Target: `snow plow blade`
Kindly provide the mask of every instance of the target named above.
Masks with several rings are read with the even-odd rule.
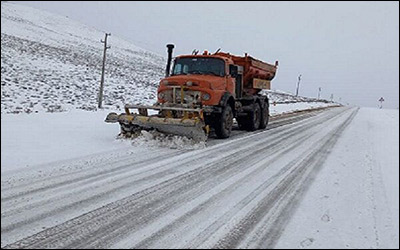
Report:
[[[105,122],[112,123],[118,122],[121,127],[121,135],[128,137],[139,135],[141,130],[147,130],[145,131],[156,130],[160,133],[183,136],[198,141],[205,141],[208,136],[208,126],[206,126],[202,118],[202,110],[198,109],[178,108],[173,108],[153,106],[148,107],[142,106],[136,106],[126,105],[125,108],[126,114],[121,114],[111,113],[107,115]],[[155,115],[149,116],[148,113],[148,109],[153,109],[163,111],[166,116]],[[184,117],[178,118],[170,117],[172,111],[181,113]],[[139,113],[131,113],[129,109],[138,109]]]

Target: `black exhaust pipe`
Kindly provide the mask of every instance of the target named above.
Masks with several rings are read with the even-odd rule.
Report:
[[[174,50],[174,46],[173,44],[169,44],[165,47],[167,47],[168,56],[166,70],[166,74],[165,74],[167,78],[170,74],[170,70],[172,58],[173,48]]]

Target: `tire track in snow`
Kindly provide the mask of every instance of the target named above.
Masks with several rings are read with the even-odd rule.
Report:
[[[138,190],[131,196],[90,212],[21,241],[7,247],[66,247],[86,247],[93,246],[98,247],[113,246],[113,240],[129,235],[135,232],[140,232],[141,228],[135,227],[135,223],[139,221],[141,216],[142,225],[159,220],[165,215],[191,201],[197,196],[203,195],[220,183],[234,178],[263,160],[263,153],[267,155],[279,152],[279,148],[296,139],[300,142],[313,134],[316,126],[327,121],[329,117],[333,119],[341,115],[339,111],[330,111],[321,114],[314,118],[307,119],[305,122],[278,128],[245,137],[219,144],[207,149],[188,153],[190,157],[194,157],[198,162],[190,169],[174,176],[170,176],[161,182],[150,183],[150,187],[142,191]],[[180,162],[176,159],[185,159],[185,154],[174,157],[176,164],[170,168],[185,168],[190,167],[190,162]],[[240,155],[240,151],[245,151],[254,153],[246,156]],[[287,152],[281,154],[277,159],[294,149],[289,147]],[[213,151],[216,155],[223,154],[219,157],[209,156]],[[124,228],[124,222],[128,222],[129,217],[133,219]],[[224,197],[229,196],[231,187],[225,193]],[[242,180],[231,184],[236,186],[244,181]],[[254,176],[257,171],[249,172],[250,176]],[[87,241],[79,241],[83,236]],[[151,228],[154,234],[159,231]],[[69,234],[68,238],[61,236]],[[262,170],[263,163],[258,170]],[[207,200],[212,200],[211,195]],[[134,210],[140,207],[142,210]],[[98,234],[104,231],[104,235]],[[183,224],[177,222],[178,226]],[[211,201],[207,204],[214,204]],[[130,241],[128,237],[128,245]]]
[[[326,108],[313,110],[309,110],[301,112],[298,112],[283,114],[276,116],[271,116],[266,130],[270,130],[279,127],[301,121],[319,114],[325,110],[333,108],[331,106]],[[231,137],[226,140],[230,140],[245,137],[256,134],[266,132],[264,131],[256,131],[252,132],[240,130],[238,127],[234,127]],[[224,142],[219,139],[216,139],[215,137],[211,136],[207,142],[207,146],[211,146],[222,143]]]
[[[216,221],[208,228],[198,235],[193,235],[191,239],[192,239],[190,244],[184,246],[183,248],[194,248],[199,247],[200,243],[204,241],[207,236],[215,232],[215,228],[219,228],[238,212],[242,209],[258,195],[263,192],[271,185],[271,181],[275,180],[293,166],[295,164],[292,162],[283,168],[279,170],[279,173],[268,179],[258,188],[248,196],[247,196],[237,204],[234,208],[230,210],[220,218]],[[149,239],[145,239],[142,244],[136,245],[135,244],[134,248],[155,248],[162,247],[165,243],[158,245],[152,245],[149,243]],[[223,191],[232,191],[238,183],[242,183],[252,175],[257,175],[259,171],[254,171],[249,175],[242,179],[225,190]],[[277,158],[281,157],[295,148],[303,142],[299,142],[296,144],[292,145],[292,148],[287,148],[280,156],[279,154]],[[174,226],[169,225],[162,229],[163,233],[174,232]],[[262,162],[261,167],[262,166],[269,165],[275,161],[266,161]],[[204,210],[205,204],[202,204],[198,206],[197,212]],[[153,236],[152,235],[153,240],[159,239],[162,234],[159,233]],[[190,213],[192,214],[185,216],[188,217],[193,217],[193,213],[196,209]],[[176,248],[182,247],[182,245],[176,245],[172,248]],[[127,245],[122,245],[118,245],[118,247],[127,247]],[[207,246],[208,249],[212,246]],[[177,220],[173,223],[176,224]],[[181,219],[187,219],[186,217]],[[202,245],[201,248],[205,248]]]
[[[70,164],[79,168],[75,170],[70,170],[54,176],[42,177],[37,180],[33,179],[32,180],[28,179],[23,182],[19,180],[20,183],[6,185],[9,180],[2,180],[2,193],[1,201],[5,202],[11,199],[21,197],[57,187],[65,186],[76,183],[83,180],[87,180],[94,177],[98,177],[99,175],[108,174],[113,172],[125,170],[133,165],[147,163],[151,160],[157,161],[163,158],[166,158],[177,154],[177,152],[164,152],[161,150],[156,149],[155,159],[141,158],[133,158],[131,153],[123,156],[118,156],[118,158],[112,160],[113,164],[110,169],[110,162],[103,159],[98,162],[92,160],[85,160],[86,157],[80,158],[74,162],[63,163],[62,165]],[[47,165],[57,165],[57,162],[46,164]],[[79,169],[83,165],[89,165],[83,169]],[[95,165],[97,168],[90,168],[90,165]],[[15,178],[11,175],[10,179]],[[182,153],[186,152],[182,149]]]
[[[108,171],[104,171],[90,175],[85,175],[84,177],[80,177],[65,182],[54,184],[47,186],[34,190],[30,189],[26,192],[22,194],[20,193],[14,196],[4,198],[2,201],[3,209],[3,215],[10,215],[7,212],[7,205],[6,201],[13,198],[14,200],[20,196],[30,194],[41,191],[48,191],[48,193],[54,193],[58,190],[54,188],[56,187],[60,189],[64,189],[66,194],[70,194],[72,190],[65,190],[64,184],[70,184],[73,186],[95,183],[94,181],[98,180],[112,174],[118,170],[126,170],[136,163],[134,162],[126,164],[119,167],[115,167]],[[168,156],[173,156],[173,154],[165,155],[158,157],[155,159],[151,159],[147,161],[140,161],[137,163],[139,166],[135,166],[135,170],[140,169],[140,165],[141,166],[150,165],[153,161],[156,162],[160,160],[160,158],[168,158]],[[55,203],[54,197],[50,196],[49,198],[47,193],[42,192],[40,195],[47,198],[44,200],[40,200],[36,202],[36,206],[40,206],[40,204],[49,200]],[[27,209],[34,209],[36,208],[33,203],[29,203],[28,207],[24,207]],[[58,200],[66,198],[64,196],[60,196],[61,192],[55,194],[58,196]],[[11,204],[14,212],[19,212],[14,209],[16,208],[15,204]],[[82,197],[82,190],[76,190]],[[128,176],[124,172],[125,180]],[[7,228],[3,228],[3,232],[7,230]],[[96,177],[96,179],[89,178],[91,177]],[[124,159],[121,161],[126,162],[126,160]],[[91,198],[95,199],[92,194]],[[168,164],[171,162],[164,162]],[[118,173],[124,173],[120,171],[119,171]],[[103,165],[109,164],[108,162]],[[82,203],[82,200],[78,201]],[[30,224],[33,221],[29,221]],[[121,181],[123,179],[118,179]],[[114,188],[115,190],[119,188]],[[69,207],[73,207],[72,205]]]
[[[297,202],[301,200],[301,195],[303,195],[318,172],[344,129],[350,124],[356,114],[356,111],[351,113],[347,119],[331,132],[324,137],[305,158],[297,162],[293,162],[289,164],[295,166],[290,173],[281,181],[277,185],[272,192],[258,203],[251,212],[238,223],[236,227],[232,230],[223,238],[219,240],[212,248],[272,248],[279,238],[279,236],[295,207]],[[246,238],[250,233],[251,237]]]
[[[41,219],[49,216],[52,214],[56,214],[60,212],[64,207],[65,210],[65,206],[60,208],[56,208],[51,214],[47,211],[41,211],[41,213],[38,217],[23,221],[22,224],[15,223],[13,224],[11,229],[20,227],[25,226],[39,219]],[[6,232],[10,230],[10,229],[9,227],[2,228],[2,233],[8,233]],[[225,157],[229,157],[230,161],[236,159],[230,155],[232,154],[226,154]],[[297,132],[292,129],[290,135],[289,133],[289,137],[292,136],[297,133]],[[277,135],[275,136],[278,140],[282,140],[286,138],[282,138]],[[67,209],[68,208],[73,208],[75,204],[71,205],[68,205]],[[276,141],[271,141],[271,145],[275,144]],[[257,144],[263,144],[264,142],[262,141]],[[240,155],[236,154],[235,156],[236,158]],[[267,145],[262,145],[262,147],[269,146]],[[98,198],[93,196],[89,198]],[[178,175],[178,181],[180,177]],[[236,150],[235,153],[238,151],[240,150]],[[196,173],[191,173],[194,174],[198,174]],[[208,168],[212,168],[214,167],[210,167]],[[286,130],[283,131],[287,132]],[[305,126],[307,125],[302,125]],[[220,161],[223,162],[225,161]],[[158,164],[161,165],[163,164]]]

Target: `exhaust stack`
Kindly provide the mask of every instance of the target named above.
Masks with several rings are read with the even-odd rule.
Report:
[[[167,61],[166,70],[165,76],[168,77],[170,74],[170,70],[172,58],[173,48],[174,50],[174,46],[173,44],[169,44],[165,47],[167,47],[168,57]]]

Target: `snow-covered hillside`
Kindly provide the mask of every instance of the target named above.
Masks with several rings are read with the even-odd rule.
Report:
[[[64,17],[21,5],[1,2],[1,112],[7,113],[45,111],[58,111],[75,108],[92,109],[96,107],[101,71],[103,44],[99,41],[104,38],[104,33],[100,31]],[[154,101],[156,88],[159,80],[163,75],[164,59],[160,56],[140,48],[113,35],[108,39],[112,49],[107,51],[107,61],[105,81],[104,100],[105,106],[113,108],[126,102],[143,103],[149,104]]]
[[[8,113],[55,112],[76,109],[94,110],[97,106],[97,99],[100,81],[103,46],[100,40],[104,38],[105,33],[65,17],[21,5],[1,2],[1,113]],[[129,42],[112,35],[109,39],[111,49],[107,51],[107,59],[104,94],[104,108],[119,109],[126,103],[145,104],[153,104],[156,100],[156,88],[160,79],[163,75],[165,59],[161,56],[140,48]],[[271,104],[284,104],[298,102],[314,102],[313,106],[326,106],[326,101],[303,97],[296,97],[281,91],[264,91],[269,96]],[[292,110],[291,107],[282,106],[283,110]]]

